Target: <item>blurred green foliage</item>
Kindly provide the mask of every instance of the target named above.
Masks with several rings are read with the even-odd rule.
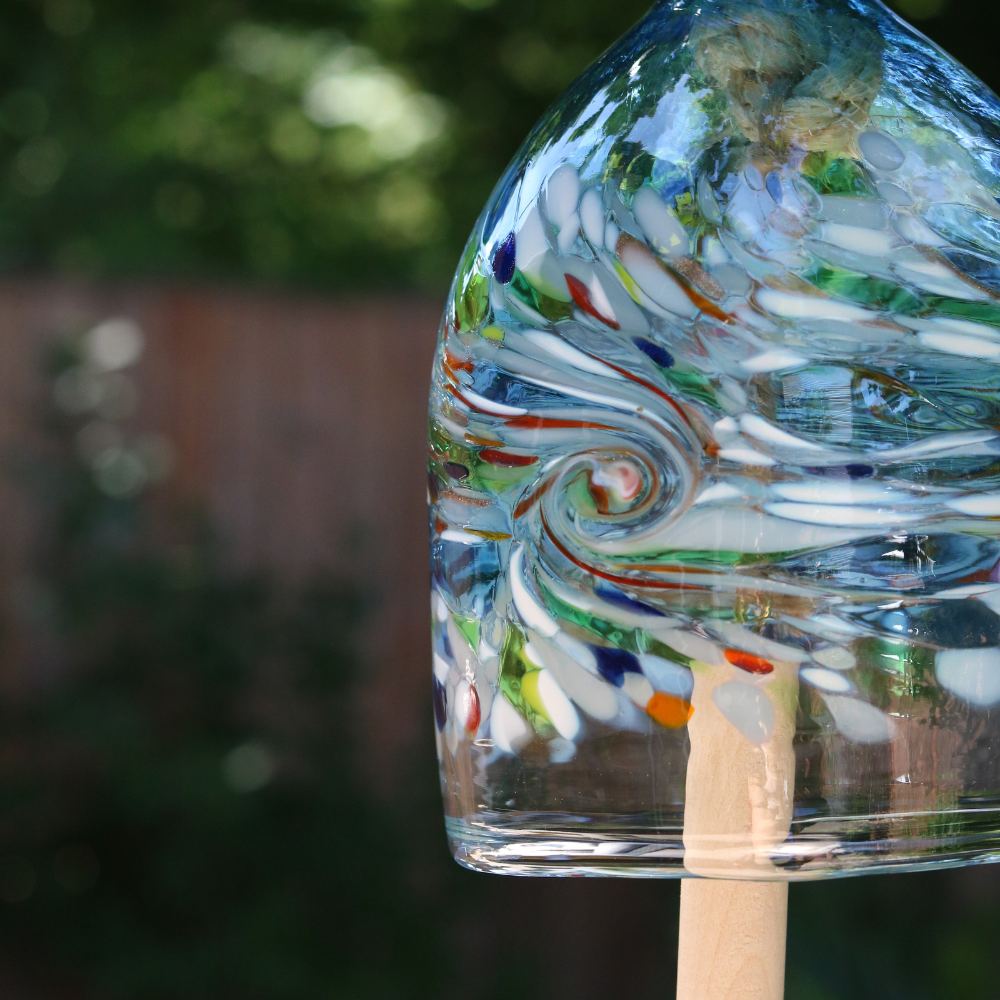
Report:
[[[441,290],[447,285],[470,227],[506,163],[539,115],[569,81],[646,11],[644,0],[286,0],[9,0],[0,7],[0,269],[50,269],[83,276],[155,275],[214,280],[254,279],[338,290],[399,286]],[[989,80],[997,75],[987,41],[1000,25],[1000,12],[979,0],[897,0],[899,8]]]
[[[508,158],[549,101],[645,10],[644,0],[621,3],[464,0],[147,0],[9,0],[0,11],[0,265],[96,274],[166,274],[202,278],[259,277],[340,289],[393,284],[439,287],[447,283],[467,232]]]

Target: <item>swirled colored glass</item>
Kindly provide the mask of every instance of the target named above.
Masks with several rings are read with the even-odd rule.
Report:
[[[568,90],[535,128],[495,189],[467,244],[443,318],[430,398],[430,469],[434,710],[449,835],[458,860],[486,870],[791,878],[991,859],[1000,847],[1000,104],[982,83],[882,6],[862,0],[680,0],[661,3]]]

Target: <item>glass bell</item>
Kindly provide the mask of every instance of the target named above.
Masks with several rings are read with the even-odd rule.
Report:
[[[983,84],[881,5],[863,0],[678,0],[662,3],[571,86],[534,129],[495,189],[469,240],[444,314],[431,391],[430,464],[434,713],[449,836],[456,859],[475,869],[545,874],[715,875],[776,880],[993,859],[1000,844],[1000,104]]]

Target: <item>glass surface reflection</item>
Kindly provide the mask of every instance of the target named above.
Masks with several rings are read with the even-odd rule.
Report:
[[[539,872],[706,873],[738,877],[793,878],[990,858],[1000,835],[997,706],[1000,702],[1000,433],[1000,221],[996,99],[982,84],[882,7],[865,3],[732,2],[662,3],[568,90],[537,126],[498,185],[470,239],[445,313],[434,373],[430,422],[435,712],[450,835],[457,859],[476,868]],[[721,821],[718,803],[738,802]]]

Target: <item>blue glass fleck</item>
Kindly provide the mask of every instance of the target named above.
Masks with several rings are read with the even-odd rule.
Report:
[[[622,687],[625,672],[642,673],[638,660],[633,654],[619,648],[591,646],[597,661],[598,671],[605,679],[616,686]]]
[[[633,341],[636,345],[649,359],[662,368],[671,368],[674,364],[674,358],[669,352],[660,346],[644,338],[636,338]]]
[[[447,717],[447,695],[446,688],[436,678],[432,678],[433,690],[433,701],[435,721],[439,731],[443,730]]]
[[[507,284],[512,280],[515,268],[516,250],[515,234],[511,232],[497,248],[493,256],[492,267],[497,280],[503,284]]]

